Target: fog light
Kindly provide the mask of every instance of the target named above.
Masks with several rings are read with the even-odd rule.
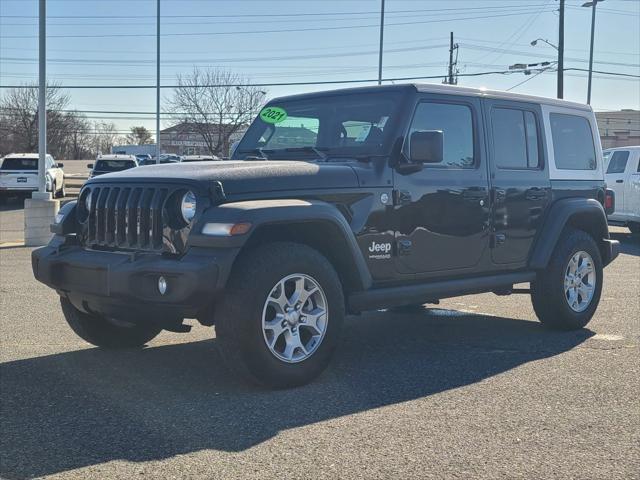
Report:
[[[161,295],[163,295],[166,293],[167,289],[167,283],[166,279],[162,276],[160,276],[158,280],[158,289]]]

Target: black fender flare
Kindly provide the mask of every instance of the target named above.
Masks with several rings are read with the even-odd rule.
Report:
[[[372,278],[354,234],[348,222],[336,207],[329,203],[317,200],[285,199],[270,199],[266,200],[251,200],[225,203],[206,210],[192,230],[189,239],[189,246],[236,249],[238,253],[250,240],[255,233],[265,226],[301,224],[323,224],[327,226],[340,237],[340,242],[346,251],[347,269],[353,279],[353,290],[367,290],[372,284]],[[208,223],[220,223],[224,224],[247,223],[251,225],[249,230],[245,235],[229,236],[212,236],[203,234],[202,229]]]
[[[601,203],[594,199],[580,198],[568,198],[559,200],[552,205],[538,234],[529,262],[529,267],[535,270],[546,269],[556,245],[563,231],[567,225],[572,225],[577,228],[581,226],[593,236],[601,251],[604,266],[612,261],[617,254],[614,241],[609,240],[609,234],[606,214]]]

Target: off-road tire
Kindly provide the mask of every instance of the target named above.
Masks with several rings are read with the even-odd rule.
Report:
[[[141,347],[157,336],[163,329],[152,325],[116,324],[98,315],[93,315],[82,312],[73,306],[69,300],[61,297],[60,301],[64,316],[69,325],[76,334],[84,340],[96,346],[111,349],[119,349]]]
[[[640,222],[628,222],[628,227],[632,234],[640,234]]]
[[[215,308],[216,345],[229,368],[247,381],[271,388],[287,388],[306,384],[318,376],[327,366],[338,341],[345,314],[344,297],[340,279],[330,262],[316,250],[301,244],[285,242],[276,242],[263,245],[242,254],[235,263],[222,300]],[[303,274],[313,278],[321,288],[327,300],[327,324],[324,336],[319,346],[309,357],[297,363],[288,363],[276,357],[269,349],[263,335],[262,316],[266,299],[279,281],[291,274]]]
[[[531,283],[531,296],[534,310],[541,323],[548,328],[559,330],[577,330],[585,327],[591,319],[599,303],[603,281],[603,270],[600,252],[595,241],[590,235],[583,231],[570,228],[566,228],[558,241],[549,263],[546,269],[538,272],[536,281]],[[590,303],[584,311],[576,312],[570,307],[565,295],[564,281],[569,261],[576,253],[582,251],[588,253],[593,260],[596,278],[594,293]]]

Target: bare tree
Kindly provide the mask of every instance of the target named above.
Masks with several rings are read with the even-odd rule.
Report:
[[[197,132],[205,143],[210,154],[220,155],[228,151],[231,138],[249,124],[257,113],[267,93],[249,84],[248,80],[232,72],[218,69],[203,70],[195,68],[189,75],[178,75],[177,80],[178,85],[174,90],[173,95],[168,101],[168,111],[182,132]]]
[[[33,85],[25,85],[24,87],[9,89],[0,99],[0,126],[2,130],[0,135],[3,139],[0,150],[5,151],[37,152],[38,146],[38,89]],[[56,85],[49,85],[46,90],[48,151],[57,156],[60,152],[60,141],[68,126],[69,115],[62,111],[70,104],[70,97]]]
[[[93,125],[93,129],[91,141],[91,144],[94,155],[101,154],[110,153],[112,147],[119,142],[120,138],[117,131],[116,126],[113,122],[95,122]]]
[[[126,143],[129,144],[144,145],[153,143],[153,135],[148,129],[143,126],[135,126],[130,128],[130,132],[125,138]]]

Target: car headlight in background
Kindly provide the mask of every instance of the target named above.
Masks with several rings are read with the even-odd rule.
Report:
[[[194,217],[196,213],[196,198],[195,194],[191,191],[187,191],[183,196],[181,201],[180,208],[182,216],[184,220],[188,225]]]

